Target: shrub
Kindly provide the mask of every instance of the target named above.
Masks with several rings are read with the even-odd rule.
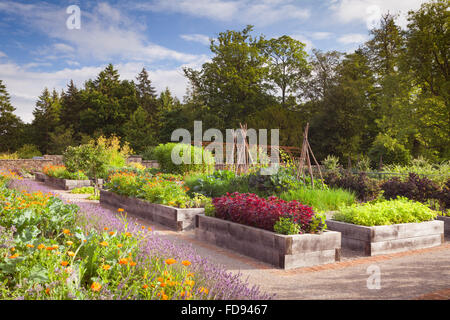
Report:
[[[322,164],[326,170],[333,171],[335,171],[339,169],[339,158],[335,156],[331,155],[328,155],[322,162]]]
[[[155,146],[147,146],[142,154],[142,159],[145,160],[154,160],[156,159],[154,153]]]
[[[88,180],[89,178],[81,171],[80,170],[72,172],[68,171],[66,167],[64,166],[55,166],[49,165],[51,166],[46,166],[43,168],[43,172],[47,175],[51,177],[53,177],[61,179],[76,180]]]
[[[214,171],[214,158],[211,152],[203,150],[205,149],[183,144],[175,143],[159,144],[154,150],[154,155],[160,166],[161,171],[167,173],[185,174],[189,172],[210,173]],[[182,160],[185,156],[189,158],[188,152],[190,152],[191,164],[185,164],[187,163],[175,164],[172,160],[172,153],[176,155],[177,151]],[[202,157],[200,164],[195,164],[195,156],[196,154]]]
[[[94,194],[94,188],[92,187],[83,187],[79,188],[75,188],[70,191],[70,193],[75,194]]]
[[[0,156],[0,160],[14,160],[19,159],[19,156],[17,152],[13,153],[1,153]]]
[[[95,142],[91,140],[90,144],[97,146],[102,150],[105,155],[105,165],[111,167],[122,167],[126,165],[126,161],[130,154],[132,154],[132,150],[127,142],[123,143],[122,146],[119,138],[113,135],[109,138],[105,138],[104,136],[100,136]]]
[[[300,233],[300,229],[299,225],[294,222],[291,218],[284,217],[280,217],[278,221],[275,223],[274,227],[274,231],[277,233],[287,235],[293,235],[298,234]]]
[[[402,181],[398,178],[393,178],[383,183],[381,187],[384,192],[383,194],[386,199],[394,199],[400,196],[404,197],[420,202],[424,203],[431,199],[436,199],[440,190],[439,186],[437,184],[425,177],[422,178],[415,174],[410,172],[408,179],[406,181]]]
[[[409,151],[400,143],[395,139],[385,134],[379,134],[375,139],[369,152],[369,156],[374,164],[378,164],[380,160],[380,155],[382,158],[383,164],[402,164],[406,165],[410,162],[411,158]]]
[[[17,152],[20,159],[30,159],[36,156],[37,157],[42,156],[42,154],[36,146],[32,144],[26,144],[22,146]]]
[[[271,231],[274,231],[274,227],[280,217],[292,219],[293,222],[299,225],[300,233],[310,233],[319,232],[323,230],[320,225],[315,229],[312,224],[313,218],[315,214],[311,207],[303,205],[296,201],[287,202],[275,197],[270,197],[267,199],[261,198],[254,194],[244,194],[234,193],[223,197],[215,198],[212,201],[215,208],[215,217],[231,221],[238,223]]]
[[[290,190],[281,194],[280,198],[284,200],[289,201],[296,200],[304,204],[308,205],[312,207],[318,212],[324,212],[338,210],[339,208],[353,204],[356,202],[356,196],[354,192],[349,191],[341,189],[321,189],[301,188],[294,190]]]
[[[406,223],[414,223],[428,221],[435,219],[438,213],[430,209],[426,205],[404,198],[399,198],[395,200],[385,201],[380,201],[373,203],[366,203],[362,205],[353,205],[349,207],[341,209],[340,212],[335,214],[333,219],[358,225],[369,226],[388,225]]]
[[[381,189],[376,180],[370,178],[364,173],[360,173],[359,175],[355,175],[348,172],[344,172],[342,176],[334,172],[327,172],[324,177],[325,183],[329,186],[333,188],[340,188],[348,190],[354,192],[357,196],[359,200],[364,201],[370,201],[375,199],[379,196]]]

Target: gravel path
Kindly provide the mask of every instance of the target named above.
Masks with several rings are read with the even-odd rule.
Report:
[[[241,272],[252,283],[258,285],[267,292],[276,293],[276,299],[450,299],[450,239],[446,239],[445,243],[438,247],[380,256],[370,257],[364,257],[352,251],[343,250],[341,262],[335,264],[306,268],[301,268],[284,271],[250,258],[216,246],[203,243],[195,239],[193,231],[178,233],[172,231],[163,226],[140,220],[143,225],[150,226],[162,237],[181,243],[190,243],[200,255],[208,257],[210,261],[224,265],[226,269],[232,272]],[[374,268],[380,271],[380,289],[368,289],[369,267]],[[85,195],[74,195],[66,191],[52,190],[57,195],[74,203],[87,202]],[[118,208],[101,206],[105,209],[109,209],[113,215]],[[100,206],[99,201],[87,201],[95,204]],[[41,184],[43,191],[49,188]]]

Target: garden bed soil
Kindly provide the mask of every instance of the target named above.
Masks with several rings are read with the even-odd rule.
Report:
[[[444,216],[439,216],[438,215],[437,220],[444,221],[444,233],[446,236],[450,236],[450,217]]]
[[[332,220],[326,220],[328,229],[342,233],[342,247],[357,251],[362,251],[365,255],[372,256],[406,251],[437,246],[441,245],[444,241],[444,222],[436,220],[417,223],[409,223],[368,227]]]
[[[204,214],[204,208],[190,208],[182,209],[159,204],[155,204],[141,199],[128,197],[104,190],[100,190],[100,203],[123,209],[128,213],[150,221],[156,222],[168,227],[176,231],[183,231],[195,228],[195,216]]]
[[[340,233],[331,231],[326,231],[320,234],[281,235],[273,232],[248,226],[209,216],[199,215],[196,219],[196,224],[195,235],[196,239],[235,251],[242,254],[270,264],[283,269],[288,269],[333,263],[340,260],[341,238]]]

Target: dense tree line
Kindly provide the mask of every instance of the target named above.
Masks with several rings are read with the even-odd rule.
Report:
[[[135,81],[121,80],[116,69],[110,64],[93,80],[88,80],[82,88],[77,88],[71,80],[64,92],[44,90],[36,103],[33,123],[25,124],[16,117],[4,84],[0,83],[0,151],[14,150],[26,143],[34,143],[42,153],[61,153],[67,146],[82,143],[92,137],[116,135],[129,142],[136,153],[142,153],[146,147],[169,141],[172,131],[178,127],[192,129],[194,120],[203,120],[203,128],[238,128],[240,123],[247,123],[250,128],[280,128],[280,145],[300,146],[305,123],[310,122],[310,143],[318,159],[323,159],[330,153],[345,159],[355,160],[361,156],[370,156],[374,164],[382,155],[383,163],[397,162],[404,163],[420,155],[436,161],[450,158],[450,136],[449,21],[448,0],[434,0],[422,5],[419,10],[409,12],[407,30],[402,30],[395,22],[396,17],[388,13],[383,16],[378,27],[371,30],[369,40],[353,53],[313,51],[308,56],[304,44],[287,36],[271,39],[253,35],[253,27],[249,26],[241,31],[230,30],[220,33],[210,46],[213,57],[198,70],[187,68],[183,71],[189,82],[189,87],[182,103],[167,89],[157,95],[145,67],[137,76]]]

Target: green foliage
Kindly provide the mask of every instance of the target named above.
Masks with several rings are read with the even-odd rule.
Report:
[[[360,205],[353,205],[349,207],[341,209],[340,212],[335,214],[333,218],[335,220],[359,225],[368,226],[388,225],[406,223],[415,223],[433,220],[437,217],[437,212],[430,209],[425,205],[408,199],[399,197],[399,199],[387,201],[377,201],[373,203],[368,203]]]
[[[15,150],[20,144],[19,137],[20,139],[20,129],[22,125],[22,121],[14,113],[15,109],[12,105],[10,100],[10,96],[6,89],[6,86],[4,85],[2,80],[0,80],[0,152],[6,152]]]
[[[292,235],[299,234],[301,229],[299,224],[295,223],[292,218],[284,217],[280,217],[278,221],[275,223],[274,227],[274,231],[277,233],[285,235]]]
[[[317,212],[325,212],[338,210],[342,207],[351,205],[356,202],[356,195],[352,192],[341,189],[320,189],[302,188],[298,188],[300,189],[290,190],[285,192],[280,195],[281,199],[288,201],[296,200],[303,204],[310,206]]]
[[[160,166],[160,170],[165,173],[184,174],[190,172],[209,173],[214,170],[214,158],[210,152],[200,148],[183,144],[173,143],[169,143],[165,144],[160,144],[154,149],[153,154]],[[179,156],[182,162],[181,164],[175,164],[172,159],[172,155]],[[185,157],[186,159],[189,163],[183,163]],[[202,163],[196,164],[196,159],[200,161]]]
[[[339,158],[335,156],[331,155],[328,155],[322,162],[322,163],[326,170],[334,171],[338,170],[340,165],[339,162]]]
[[[375,164],[379,163],[381,156],[382,158],[383,164],[401,164],[405,165],[410,162],[411,158],[409,151],[401,144],[395,139],[387,135],[383,134],[379,134],[376,138],[372,145],[371,149],[369,151],[369,155],[373,163]]]
[[[155,146],[146,146],[142,154],[142,159],[145,160],[155,160],[155,157],[154,152]]]
[[[35,145],[30,144],[26,144],[22,146],[17,152],[20,159],[30,159],[36,156],[42,156],[42,154]]]

